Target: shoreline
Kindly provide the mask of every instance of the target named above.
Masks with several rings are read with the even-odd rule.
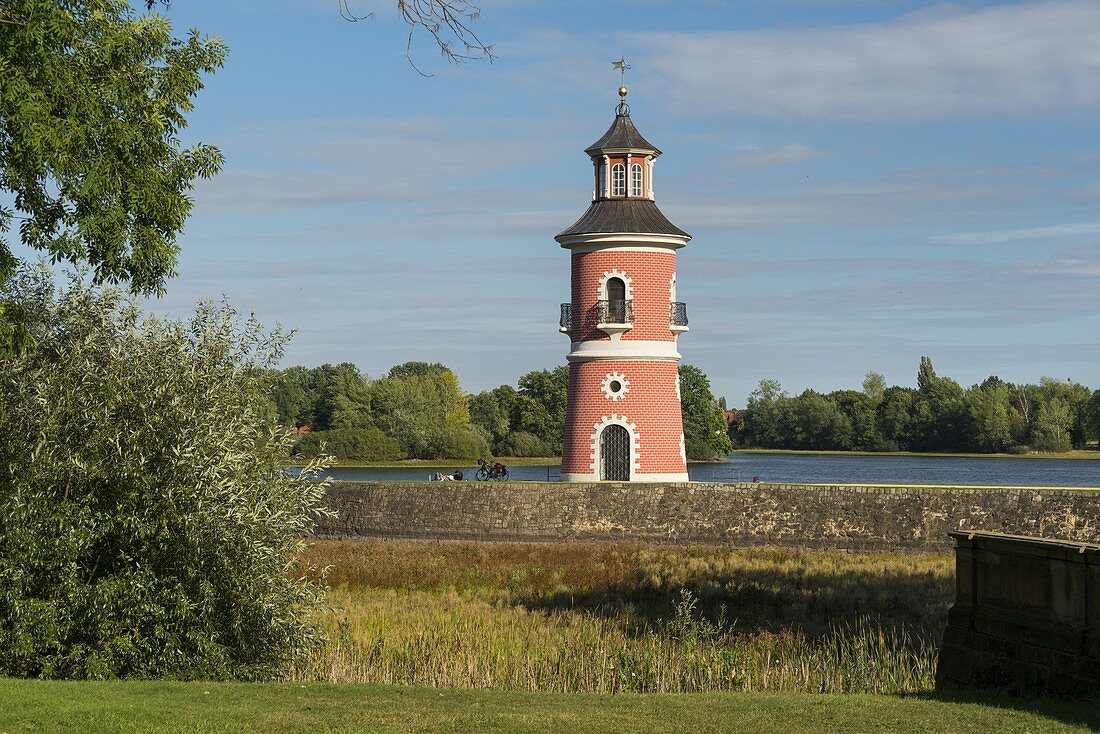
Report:
[[[1022,454],[1000,453],[936,452],[912,452],[902,451],[888,452],[825,450],[753,449],[735,449],[730,455],[739,454],[758,455],[763,454],[821,456],[858,456],[877,457],[882,456],[907,457],[998,459],[1047,460],[1057,459],[1062,460],[1089,460],[1100,461],[1100,450],[1092,449],[1085,449],[1056,453],[1030,453]]]
[[[777,455],[810,456],[909,457],[995,459],[1100,461],[1100,450],[1088,449],[1059,453],[1034,453],[1024,454],[945,452],[907,452],[829,451],[777,449],[736,449],[728,455],[710,460],[689,460],[688,464],[726,463],[729,456],[742,455]],[[363,469],[402,468],[440,468],[457,467],[468,468],[476,465],[476,460],[445,458],[441,459],[414,459],[399,461],[365,462],[353,461],[332,463],[333,468]],[[560,464],[561,457],[496,457],[492,461],[498,461],[508,466],[555,466]],[[285,466],[300,468],[305,464],[291,460]]]

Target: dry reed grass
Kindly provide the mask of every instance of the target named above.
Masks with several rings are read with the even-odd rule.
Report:
[[[768,548],[740,549],[609,544],[504,544],[329,541],[315,544],[305,558],[317,566],[331,565],[332,609],[323,620],[330,642],[292,674],[298,679],[504,689],[603,692],[638,691],[682,692],[723,690],[899,693],[929,690],[933,685],[936,651],[952,589],[951,558],[925,554],[853,554]]]

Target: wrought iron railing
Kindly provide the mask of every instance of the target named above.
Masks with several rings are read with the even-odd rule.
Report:
[[[672,302],[670,305],[670,324],[673,326],[688,326],[688,321],[686,303],[682,302]]]
[[[596,306],[595,320],[597,324],[633,324],[633,315],[632,300],[598,300]]]
[[[561,308],[559,324],[560,328],[568,330],[572,328],[572,303],[562,303],[560,308]]]

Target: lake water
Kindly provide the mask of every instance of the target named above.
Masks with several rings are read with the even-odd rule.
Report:
[[[704,482],[748,482],[756,478],[765,483],[896,484],[999,486],[1055,486],[1100,487],[1100,460],[896,456],[771,454],[732,454],[727,462],[688,464],[690,480]],[[440,465],[392,468],[333,468],[327,473],[334,478],[345,480],[391,480],[424,481],[437,471],[451,472],[461,467],[467,480],[473,478],[477,466]],[[511,466],[509,470],[511,480],[532,481],[558,481],[560,466]]]

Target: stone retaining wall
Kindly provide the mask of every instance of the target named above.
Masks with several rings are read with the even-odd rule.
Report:
[[[946,552],[952,547],[948,531],[977,530],[1095,542],[1100,540],[1100,491],[1086,489],[870,487],[862,486],[746,484],[645,484],[335,482],[328,493],[328,503],[339,517],[321,522],[316,532],[319,537],[550,541],[573,540],[619,540],[746,545],[766,544],[861,550],[919,549]]]
[[[1100,546],[987,533],[952,533],[956,541],[956,601],[949,613],[937,671],[937,687],[1002,688],[1016,694],[1036,695],[1055,693],[1095,698],[1100,690]]]

